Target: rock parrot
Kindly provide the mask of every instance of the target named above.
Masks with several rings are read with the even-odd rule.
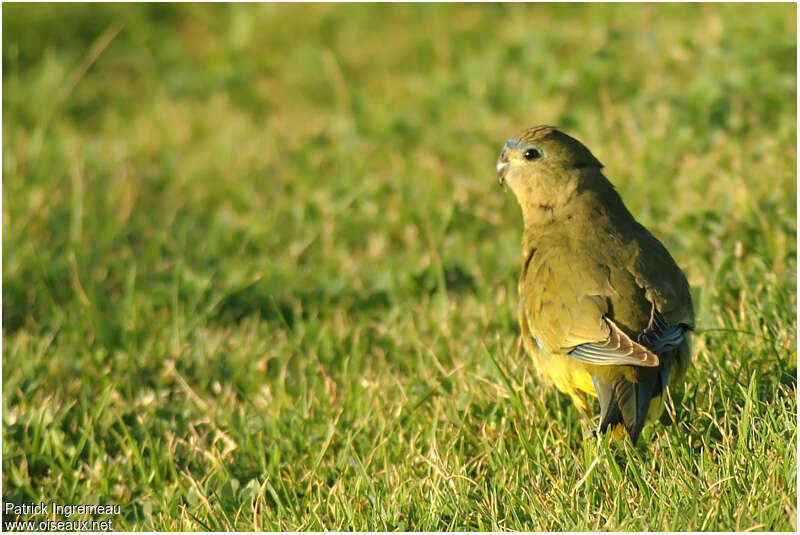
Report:
[[[497,179],[513,191],[520,206],[524,223],[521,272],[519,280],[519,318],[523,343],[538,371],[561,391],[569,395],[577,407],[591,417],[587,395],[597,396],[600,406],[599,432],[613,430],[615,435],[627,433],[635,445],[645,423],[657,418],[663,409],[665,390],[681,380],[690,362],[688,332],[694,328],[694,313],[687,280],[664,246],[631,215],[595,157],[582,143],[551,126],[537,126],[507,140],[497,162]]]

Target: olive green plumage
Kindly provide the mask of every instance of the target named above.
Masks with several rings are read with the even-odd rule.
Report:
[[[552,127],[543,126],[527,129],[506,142],[497,164],[498,180],[512,189],[520,205],[524,219],[522,269],[519,281],[519,319],[525,348],[542,374],[573,399],[578,407],[588,413],[587,393],[600,399],[600,430],[624,428],[635,443],[646,421],[656,418],[662,410],[664,389],[680,381],[690,361],[688,333],[694,326],[694,314],[687,280],[663,245],[635,220],[612,185],[602,173],[602,164],[578,141]]]

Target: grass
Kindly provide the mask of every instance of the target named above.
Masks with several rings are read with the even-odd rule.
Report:
[[[796,258],[796,6],[792,5],[316,5],[3,5],[3,471],[3,502],[121,505],[120,515],[71,517],[113,520],[117,530],[795,530],[797,497]],[[516,280],[520,266],[521,216],[512,194],[498,190],[492,167],[503,141],[523,127],[538,123],[558,124],[591,147],[637,218],[663,240],[689,277],[698,315],[693,361],[674,424],[649,426],[637,448],[584,436],[579,415],[564,396],[543,384],[516,350]],[[45,516],[3,514],[3,520],[42,520]]]

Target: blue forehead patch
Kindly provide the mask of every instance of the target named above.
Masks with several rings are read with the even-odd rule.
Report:
[[[528,147],[532,145],[526,141],[521,141],[514,137],[510,137],[506,142],[504,146],[506,148],[514,150],[520,150]]]

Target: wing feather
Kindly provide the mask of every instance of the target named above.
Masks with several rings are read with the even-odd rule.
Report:
[[[605,341],[580,344],[570,351],[569,355],[577,360],[597,365],[628,365],[654,367],[659,365],[659,358],[654,352],[631,339],[608,318],[603,318],[609,329],[609,336]]]

